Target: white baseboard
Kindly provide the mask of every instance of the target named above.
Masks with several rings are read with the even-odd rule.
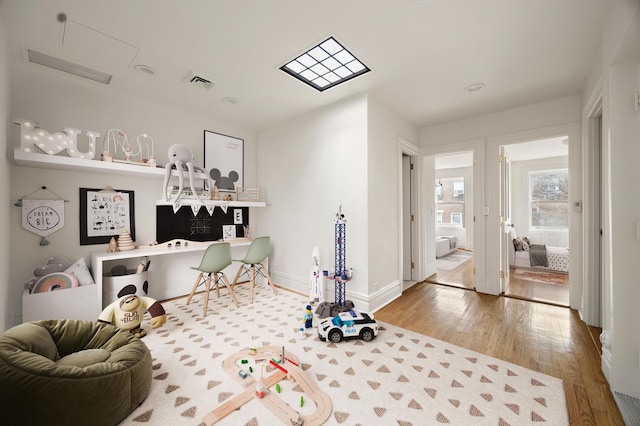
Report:
[[[613,377],[612,354],[606,347],[602,346],[602,354],[601,358],[602,362],[601,365],[601,369],[610,386],[614,386],[612,381]]]
[[[348,290],[348,285],[345,296],[347,300],[351,300],[354,304],[356,309],[365,312],[374,312],[401,296],[403,283],[397,280],[386,285],[370,295],[368,295]],[[309,294],[309,284],[308,279],[303,279],[293,275],[276,271],[269,271],[273,281],[276,285],[305,295]],[[324,279],[324,301],[335,301],[335,289],[331,280]]]

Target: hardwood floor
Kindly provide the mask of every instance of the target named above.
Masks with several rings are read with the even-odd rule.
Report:
[[[461,288],[474,289],[473,266],[473,257],[453,270],[438,269],[436,273],[428,277],[427,281],[432,283],[443,284]]]
[[[569,285],[565,286],[545,283],[521,279],[514,277],[515,268],[511,268],[509,285],[505,292],[505,296],[542,302],[567,307],[569,306]],[[438,269],[436,273],[428,277],[426,281],[430,283],[441,284],[456,287],[474,290],[473,259],[472,258],[453,270],[448,270]]]
[[[505,292],[506,296],[554,304],[561,306],[568,307],[570,302],[569,289],[569,285],[552,284],[520,279],[514,277],[515,268],[511,268],[509,284]]]
[[[375,313],[376,319],[392,324],[559,378],[563,380],[571,425],[625,425],[607,382],[600,369],[600,353],[589,329],[576,312],[568,308],[504,297],[487,295],[452,287],[422,282],[405,291],[400,298]]]

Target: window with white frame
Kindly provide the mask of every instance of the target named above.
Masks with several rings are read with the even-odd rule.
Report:
[[[463,227],[464,223],[465,197],[465,177],[444,177],[436,179],[435,183],[436,187],[436,201],[437,209],[436,224]]]
[[[462,225],[462,221],[463,215],[461,212],[452,212],[451,215],[451,221],[450,219],[451,224],[459,225],[461,226]]]
[[[553,170],[542,170],[529,172],[529,208],[530,226],[533,228],[553,228],[557,229],[568,228],[569,222],[569,178],[568,169],[557,169]]]

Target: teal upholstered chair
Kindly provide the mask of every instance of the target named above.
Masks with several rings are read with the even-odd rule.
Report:
[[[205,299],[203,312],[203,316],[206,316],[208,307],[209,296],[211,289],[212,274],[217,296],[220,297],[220,279],[222,279],[222,283],[228,290],[231,298],[237,307],[239,306],[232,287],[223,271],[228,266],[232,263],[231,252],[229,243],[213,243],[206,250],[199,266],[190,268],[200,272],[186,303],[189,304],[198,287],[203,284],[205,285]]]
[[[274,294],[277,294],[275,287],[271,279],[264,261],[270,255],[270,236],[262,236],[254,239],[250,245],[248,251],[243,259],[234,259],[234,261],[243,262],[237,273],[233,281],[232,286],[235,286],[239,278],[245,273],[249,275],[250,281],[250,303],[253,303],[254,291],[256,274],[259,274],[265,277]]]

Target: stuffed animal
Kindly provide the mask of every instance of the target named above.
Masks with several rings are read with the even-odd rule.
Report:
[[[151,327],[156,328],[162,326],[166,321],[166,314],[164,309],[161,304],[154,299],[149,297],[140,297],[134,294],[129,294],[122,297],[109,305],[103,310],[98,319],[98,322],[103,323],[112,324],[123,330],[127,330],[137,337],[145,337],[146,331],[140,327],[145,312],[149,312],[151,316]]]

